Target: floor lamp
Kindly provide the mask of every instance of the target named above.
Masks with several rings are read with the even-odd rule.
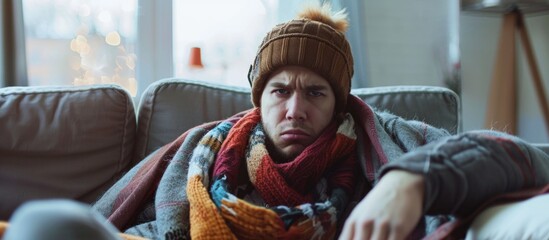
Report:
[[[505,131],[512,134],[517,134],[517,89],[515,36],[518,31],[525,54],[530,73],[531,73],[535,91],[540,105],[546,128],[549,132],[549,107],[545,90],[531,44],[525,22],[524,15],[528,13],[549,13],[549,1],[533,0],[498,1],[490,0],[479,1],[477,0],[461,0],[462,11],[482,12],[503,14],[503,19],[493,71],[491,82],[485,122],[485,127]]]

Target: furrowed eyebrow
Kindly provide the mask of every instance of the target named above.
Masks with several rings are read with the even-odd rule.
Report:
[[[311,91],[323,91],[328,89],[328,87],[324,85],[310,85],[312,86],[308,86],[307,85],[306,90]]]
[[[328,86],[324,85],[319,85],[315,84],[315,85],[306,86],[305,89],[307,91],[324,91],[328,89]],[[288,84],[281,82],[271,82],[266,85],[273,88],[287,88],[288,86]]]
[[[284,83],[280,82],[272,82],[267,85],[274,88],[286,88],[288,85]]]

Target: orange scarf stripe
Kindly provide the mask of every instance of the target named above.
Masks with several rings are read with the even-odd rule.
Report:
[[[201,145],[208,146],[212,149],[214,150],[216,149],[220,149],[221,145],[222,145],[221,141],[219,139],[209,138],[202,138],[199,142],[198,144]]]
[[[248,174],[249,176],[250,182],[255,183],[256,181],[257,174],[261,161],[249,161],[247,165]],[[263,156],[269,155],[268,154],[268,153],[265,147],[266,146],[261,146],[259,144],[252,146],[252,147],[249,154],[251,159],[259,159]]]
[[[237,239],[231,231],[231,229],[226,225],[224,220],[214,203],[211,201],[210,197],[201,180],[201,176],[196,175],[190,178],[187,187],[187,193],[190,206],[190,223],[191,221],[190,233],[192,239]]]
[[[283,223],[275,212],[266,208],[256,206],[239,199],[235,199],[236,201],[223,199],[221,212],[223,216],[232,230],[239,239],[276,239],[284,230]]]

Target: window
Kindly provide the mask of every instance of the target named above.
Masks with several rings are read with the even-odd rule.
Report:
[[[305,1],[271,0],[234,0],[230,1],[214,0],[179,0],[173,1],[174,75],[182,78],[203,80],[245,87],[249,87],[247,76],[249,68],[255,57],[257,49],[264,36],[275,24],[292,19]],[[197,68],[190,63],[192,48],[200,48],[201,57],[203,68]]]
[[[291,0],[179,0],[175,1],[133,0],[22,0],[26,32],[27,64],[30,85],[76,85],[110,83],[118,84],[126,89],[137,99],[148,85],[161,78],[174,77],[214,82],[245,87],[249,87],[247,80],[247,74],[262,38],[275,24],[292,19],[303,5],[322,0],[297,1]],[[199,47],[203,68],[189,68],[190,49]]]
[[[29,85],[79,85],[103,83],[114,83],[122,86],[135,96],[137,88],[135,69],[137,57],[135,53],[137,28],[136,11],[137,0],[23,0],[23,7],[25,27],[27,55],[27,64],[29,80]]]

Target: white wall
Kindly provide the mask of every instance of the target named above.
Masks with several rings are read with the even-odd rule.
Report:
[[[501,17],[497,15],[466,14],[459,12],[459,0],[420,0],[416,1],[394,0],[365,1],[365,46],[367,54],[368,86],[380,86],[405,84],[414,85],[429,85],[442,86],[443,70],[452,57],[448,48],[456,44],[460,47],[458,57],[461,62],[463,130],[483,129],[490,82],[501,21]],[[549,135],[544,123],[522,49],[517,48],[518,60],[517,68],[519,85],[518,94],[519,123],[517,135],[531,142],[549,142]],[[549,93],[549,12],[545,15],[531,16],[527,17],[527,22],[538,63],[547,93]]]
[[[413,85],[433,85],[442,86],[443,70],[447,67],[449,56],[449,47],[452,43],[457,49],[458,43],[458,16],[459,6],[457,0],[450,0],[446,1],[436,0],[408,1],[404,0],[386,0],[382,1],[365,1],[365,29],[368,76],[368,86],[378,86],[408,84]]]
[[[463,129],[467,130],[483,128],[487,104],[487,99],[499,34],[502,20],[501,16],[481,14],[462,13],[460,17],[460,35],[462,70],[462,79]],[[533,84],[520,41],[517,34],[517,72],[519,85],[518,90],[518,131],[517,135],[531,142],[549,142],[549,136],[534,89]],[[549,13],[543,15],[527,16],[527,26],[543,81],[546,93],[549,93],[549,27]]]

